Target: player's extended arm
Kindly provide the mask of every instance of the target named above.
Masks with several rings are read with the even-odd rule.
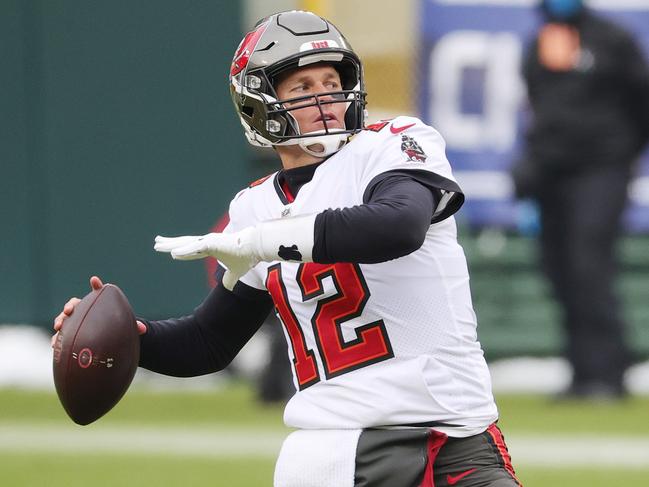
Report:
[[[155,239],[155,251],[169,252],[174,259],[191,260],[211,256],[215,257],[227,267],[222,283],[227,289],[232,290],[238,279],[259,262],[277,260],[311,262],[314,242],[314,227],[316,215],[307,215],[298,217],[266,221],[235,233],[211,233],[201,236],[163,237],[158,235]]]
[[[217,285],[191,315],[173,319],[144,321],[148,332],[141,336],[140,345],[140,366],[159,373],[181,377],[195,376],[217,371],[226,367],[261,326],[273,307],[272,301],[268,293],[239,283],[233,292],[227,291],[221,285]]]
[[[173,258],[185,260],[214,256],[229,269],[223,277],[223,285],[231,290],[239,278],[260,261],[290,261],[332,263],[339,262],[378,263],[404,256],[416,250],[422,245],[439,198],[430,188],[407,176],[397,175],[382,180],[374,186],[366,203],[348,208],[324,211],[318,214],[266,221],[238,232],[229,234],[211,233],[203,236],[167,237],[156,237],[155,251],[170,252]]]

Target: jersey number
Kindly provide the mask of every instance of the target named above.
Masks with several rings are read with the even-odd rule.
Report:
[[[380,320],[355,328],[356,338],[346,342],[341,329],[342,324],[361,315],[369,297],[370,293],[359,267],[350,263],[326,264],[308,263],[300,265],[296,276],[302,295],[303,302],[324,296],[323,280],[330,277],[336,290],[336,294],[320,298],[317,302],[315,312],[311,320],[318,351],[327,379],[388,359],[394,356],[384,323]],[[302,329],[290,305],[283,279],[281,263],[269,267],[266,284],[290,339],[293,352],[293,364],[299,387],[302,390],[320,380],[315,352],[308,349]]]

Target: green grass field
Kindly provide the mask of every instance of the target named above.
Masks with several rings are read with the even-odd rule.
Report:
[[[244,383],[235,383],[211,392],[158,393],[132,389],[113,411],[93,425],[82,427],[76,426],[66,417],[54,393],[0,390],[0,485],[8,487],[74,487],[213,486],[248,487],[272,485],[274,459],[282,438],[290,431],[282,425],[282,407],[263,406],[256,402],[252,390]],[[529,439],[542,438],[559,447],[564,441],[585,440],[579,444],[587,451],[580,457],[587,458],[589,449],[606,453],[610,440],[649,443],[649,398],[635,398],[620,404],[594,405],[578,403],[552,403],[544,396],[498,396],[501,413],[500,425],[511,442],[514,463],[520,479],[526,487],[554,486],[593,487],[616,485],[633,486],[649,486],[649,464],[607,465],[600,462],[550,465],[535,461],[533,450],[517,459],[514,444],[530,446]]]

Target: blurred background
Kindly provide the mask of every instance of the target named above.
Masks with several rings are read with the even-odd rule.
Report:
[[[188,313],[210,289],[210,266],[202,262],[175,262],[153,251],[153,236],[205,233],[218,223],[235,193],[250,182],[278,169],[271,155],[248,146],[231,104],[227,80],[232,55],[244,33],[266,14],[293,8],[309,9],[330,19],[341,29],[364,61],[370,121],[411,113],[437,128],[447,140],[447,155],[468,200],[457,216],[461,242],[468,256],[480,338],[492,370],[505,428],[511,423],[514,465],[519,454],[524,485],[576,485],[595,464],[600,472],[582,485],[606,485],[632,472],[626,485],[645,485],[649,475],[649,230],[649,154],[645,151],[631,186],[619,250],[623,269],[618,283],[635,363],[626,376],[633,397],[621,405],[555,405],[547,398],[570,382],[570,368],[560,357],[565,343],[556,305],[537,265],[538,214],[534,205],[515,200],[508,168],[521,153],[523,129],[528,110],[520,69],[523,50],[539,23],[534,0],[245,0],[138,0],[1,0],[0,5],[0,226],[0,392],[0,451],[9,452],[0,465],[15,476],[14,485],[76,485],[52,459],[34,428],[67,438],[63,443],[83,442],[52,394],[49,327],[68,297],[86,295],[90,274],[121,286],[139,316],[160,318]],[[100,485],[145,485],[164,462],[171,469],[206,471],[193,482],[163,474],[157,485],[271,485],[272,458],[282,438],[281,404],[263,406],[255,395],[255,381],[269,361],[268,339],[253,340],[231,373],[179,383],[138,372],[134,389],[98,428],[83,451],[113,451],[96,445],[113,445],[138,462],[141,476],[119,475],[99,459],[86,461],[89,475],[102,471]],[[649,0],[593,0],[588,5],[630,29],[649,55]],[[134,424],[174,433],[173,439],[155,437],[140,447],[153,455],[148,464],[116,439]],[[592,452],[565,465],[561,461],[602,433],[610,432],[608,455]],[[198,433],[208,423],[215,428],[201,448],[198,435],[179,440],[188,414]],[[246,452],[259,460],[259,479],[245,481]],[[49,484],[32,475],[34,461],[51,469]],[[261,446],[252,447],[252,427],[263,430]],[[156,445],[169,441],[186,449],[158,451]],[[233,477],[223,482],[225,465],[235,466]],[[563,432],[565,449],[551,438]],[[222,433],[239,426],[243,436]],[[173,456],[174,461],[162,462],[154,454]],[[158,396],[160,390],[184,391]],[[58,476],[69,483],[53,483]]]

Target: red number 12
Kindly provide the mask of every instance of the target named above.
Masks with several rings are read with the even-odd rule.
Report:
[[[356,338],[346,342],[340,329],[343,323],[361,315],[370,295],[368,288],[358,265],[347,263],[327,264],[307,263],[299,266],[296,278],[304,301],[315,299],[324,294],[323,280],[327,277],[331,277],[337,292],[330,296],[318,300],[315,312],[311,320],[318,351],[327,379],[388,359],[394,356],[384,323],[380,320],[355,328]],[[266,283],[291,342],[294,357],[293,364],[300,390],[304,389],[320,380],[315,353],[307,348],[302,328],[290,305],[283,279],[281,263],[269,267]]]

